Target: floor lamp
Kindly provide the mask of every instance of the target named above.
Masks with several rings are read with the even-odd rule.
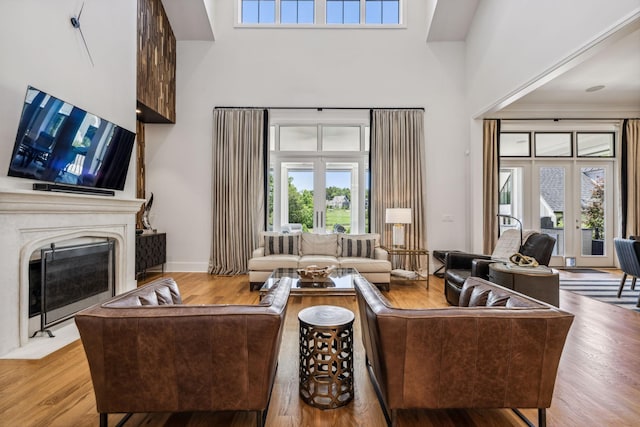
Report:
[[[404,224],[411,224],[412,220],[411,221],[412,212],[411,208],[387,208],[385,212],[385,222],[388,224],[393,224],[393,246],[398,247],[404,246]]]
[[[511,215],[505,214],[497,214],[498,217],[506,218],[514,220],[519,224],[520,240],[520,247],[522,247],[523,241],[523,225],[521,221],[517,218]]]

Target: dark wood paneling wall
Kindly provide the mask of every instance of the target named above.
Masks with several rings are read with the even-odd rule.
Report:
[[[146,199],[145,170],[145,127],[144,123],[138,120],[136,126],[136,140],[137,144],[136,159],[137,168],[136,179],[136,197],[140,199]],[[144,210],[144,204],[140,209],[136,216],[136,228],[141,229],[143,228],[142,223],[142,218]]]
[[[138,0],[138,37],[137,60],[137,89],[138,119],[146,123],[175,123],[176,117],[175,99],[176,85],[176,40],[164,9],[161,0]]]

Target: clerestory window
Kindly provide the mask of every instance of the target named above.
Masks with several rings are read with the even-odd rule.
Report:
[[[373,26],[378,25],[398,26],[402,24],[403,0],[239,0],[240,11],[238,15],[240,24],[253,25],[298,25],[303,24],[318,27],[326,26],[359,25]]]

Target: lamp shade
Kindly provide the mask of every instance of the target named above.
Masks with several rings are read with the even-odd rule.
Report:
[[[385,212],[385,222],[392,224],[410,224],[412,221],[412,208],[387,208]]]

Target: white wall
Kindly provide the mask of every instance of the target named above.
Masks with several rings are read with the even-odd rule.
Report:
[[[177,123],[173,125],[146,125],[147,192],[155,193],[151,219],[154,227],[167,232],[169,271],[206,271],[209,256],[211,238],[211,177],[212,111],[215,106],[352,107],[425,107],[428,242],[431,249],[459,248],[465,245],[466,162],[465,151],[468,145],[468,116],[464,96],[464,43],[442,43],[426,44],[426,3],[416,0],[408,4],[408,28],[386,30],[268,29],[233,28],[234,15],[233,2],[216,2],[215,12],[216,42],[179,42],[177,50]],[[454,222],[442,222],[443,215],[450,215]],[[242,189],[238,189],[238,197],[243,197]]]
[[[640,2],[636,0],[619,0],[604,2],[600,0],[547,0],[525,1],[501,0],[484,0],[479,3],[473,23],[467,38],[466,77],[468,88],[468,109],[473,119],[492,114],[496,106],[520,91],[525,92],[528,85],[532,84],[599,39],[640,13]],[[469,236],[473,240],[469,243],[473,250],[481,250],[483,238],[482,231],[482,126],[481,120],[472,120],[470,127],[470,146],[471,160],[468,186],[471,199],[469,207]]]
[[[130,130],[135,132],[137,9],[136,2],[128,0],[100,1],[60,0],[53,1],[39,0],[3,0],[0,5],[0,134],[0,189],[30,189],[33,181],[5,176],[8,169],[27,86],[31,85]],[[91,65],[78,31],[71,26],[70,17],[77,15],[83,3],[85,4],[81,19],[81,25],[95,65]],[[135,197],[135,156],[132,156],[131,166],[123,196]]]

